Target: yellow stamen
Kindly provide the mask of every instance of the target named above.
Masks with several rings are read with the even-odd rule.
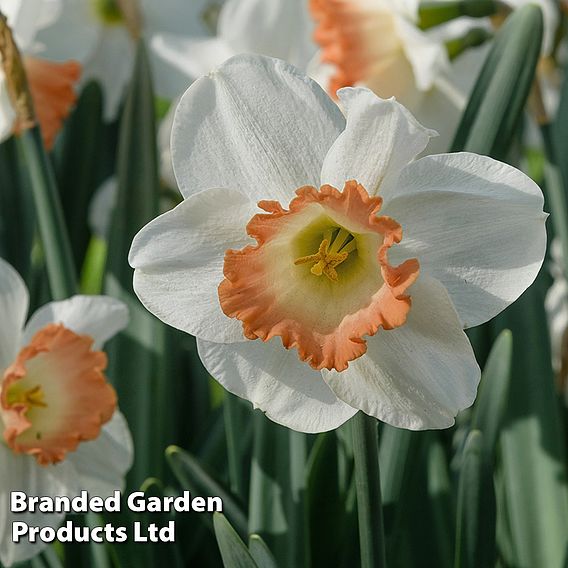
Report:
[[[20,390],[12,389],[8,394],[8,403],[11,404],[23,403],[33,407],[41,407],[46,408],[45,397],[42,387],[39,385],[27,390]]]
[[[314,262],[310,272],[318,277],[323,274],[332,281],[338,281],[338,276],[336,267],[347,259],[350,252],[357,250],[356,241],[350,233],[341,227],[332,242],[332,229],[325,230],[324,236],[317,253],[299,258],[294,261],[294,265],[299,265]],[[328,245],[331,241],[331,246]]]

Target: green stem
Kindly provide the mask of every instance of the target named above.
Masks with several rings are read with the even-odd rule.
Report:
[[[352,420],[353,436],[353,449],[354,453],[359,531],[362,568],[386,568],[386,561],[384,543],[384,534],[380,480],[378,437],[377,420],[360,411]]]
[[[24,161],[28,168],[40,234],[47,266],[47,270],[52,297],[57,300],[65,299],[77,292],[76,272],[74,267],[72,253],[53,172],[44,149],[39,128],[35,127],[23,132],[18,138],[18,142]]]

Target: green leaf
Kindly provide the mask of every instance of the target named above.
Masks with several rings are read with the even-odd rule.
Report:
[[[481,566],[494,566],[496,557],[495,540],[496,510],[492,471],[484,459],[484,445],[483,436],[479,430],[473,430],[468,436],[465,444],[459,479],[456,530],[455,568],[477,568]]]
[[[222,513],[214,513],[213,517],[213,521],[215,533],[225,568],[259,568],[245,544]]]
[[[426,557],[428,566],[439,568],[449,568],[453,561],[453,529],[455,521],[446,453],[441,438],[444,433],[437,431],[425,431],[423,432],[412,432],[413,438],[409,461],[403,471],[404,477],[395,506],[394,525],[389,533],[387,543],[388,565],[404,568],[412,568],[423,565]]]
[[[495,450],[503,421],[508,397],[511,374],[513,343],[513,338],[510,330],[503,330],[495,341],[483,371],[476,401],[474,405],[470,429],[482,431],[483,437],[484,458],[488,466],[493,463]]]
[[[437,566],[441,568],[445,566],[449,567],[452,565],[453,557],[452,537],[454,533],[454,516],[455,506],[449,472],[448,460],[445,449],[440,436],[432,434],[430,443],[427,448],[427,488],[432,518],[432,540],[436,548]]]
[[[267,543],[280,566],[292,568],[309,564],[309,544],[307,509],[305,497],[306,435],[292,431],[272,422],[260,412],[255,412],[254,435],[250,493],[249,498],[249,533],[258,533]]]
[[[227,392],[223,402],[223,411],[225,423],[225,430],[227,442],[227,450],[229,477],[231,489],[234,494],[242,496],[246,495],[245,481],[243,469],[243,464],[241,443],[241,438],[244,425],[242,423],[242,410],[240,406],[240,402],[236,396],[231,393]]]
[[[567,560],[568,540],[568,492],[564,436],[552,369],[546,317],[544,311],[544,293],[546,289],[546,274],[541,274],[531,288],[512,306],[492,322],[493,335],[507,327],[513,334],[513,364],[506,418],[499,438],[504,495],[508,517],[506,524],[510,526],[515,565],[521,567],[544,566],[554,568],[564,566]]]
[[[384,424],[381,429],[380,449],[379,454],[382,498],[385,517],[385,526],[388,534],[395,525],[394,517],[396,507],[404,493],[404,489],[417,458],[418,437],[414,432],[394,427]]]
[[[180,539],[177,533],[176,542],[162,543],[154,543],[145,546],[145,553],[148,557],[148,565],[153,566],[164,565],[170,568],[183,568],[183,562],[179,548]],[[152,497],[156,497],[163,501],[165,494],[163,485],[158,479],[152,478],[148,478],[143,484],[140,489],[144,493],[147,498]],[[145,513],[145,518],[143,522],[144,530],[152,523],[156,524],[159,528],[167,526],[168,522],[174,520],[173,514],[168,512],[160,512],[158,513]]]
[[[249,550],[252,556],[259,568],[278,568],[275,560],[271,552],[266,544],[258,534],[254,534],[249,536]]]
[[[170,446],[166,451],[166,458],[179,482],[183,489],[191,491],[195,496],[217,496],[221,498],[224,512],[229,518],[240,534],[244,536],[248,534],[247,520],[246,516],[241,507],[230,493],[206,471],[203,468],[198,460],[186,451],[174,446]]]
[[[102,117],[103,97],[101,89],[98,84],[91,82],[86,85],[82,91],[72,115],[67,121],[64,130],[54,153],[57,179],[60,191],[65,220],[68,228],[75,265],[79,270],[82,265],[91,234],[88,222],[88,212],[92,197],[98,184],[99,163],[102,159],[101,150],[103,143],[103,130]]]
[[[159,214],[158,201],[159,188],[153,91],[147,52],[141,40],[138,44],[132,81],[127,95],[120,126],[117,163],[118,183],[117,203],[112,222],[109,240],[105,279],[105,292],[125,302],[129,309],[130,320],[128,328],[108,343],[107,350],[109,357],[108,374],[116,388],[122,410],[128,421],[134,438],[135,462],[129,476],[129,486],[138,488],[149,475],[159,475],[163,462],[163,447],[156,438],[158,432],[149,416],[156,417],[156,402],[161,396],[156,390],[162,386],[158,380],[159,370],[164,350],[164,326],[143,307],[134,293],[132,285],[133,272],[128,263],[128,254],[133,237],[143,226]]]
[[[335,431],[329,431],[319,435],[312,448],[307,466],[308,486],[307,492],[310,526],[312,564],[330,565],[337,560],[341,548],[345,543],[342,536],[345,514],[345,501],[347,496],[340,486],[340,480],[338,442]]]
[[[357,503],[361,557],[361,568],[378,568],[386,566],[381,490],[381,486],[379,462],[378,423],[376,419],[367,415],[360,411],[352,418],[353,440],[353,447],[355,463],[355,474],[357,497]]]
[[[539,7],[534,5],[527,5],[514,11],[496,36],[494,43],[477,80],[457,131],[452,147],[452,151],[468,151],[491,155],[498,159],[503,159],[507,153],[520,120],[533,80],[540,53],[543,31],[542,13]]]
[[[22,167],[21,159],[18,154],[16,141],[13,136],[0,144],[0,256],[8,262],[17,270],[30,287],[31,252],[35,228],[35,214],[33,200],[28,178]]]
[[[554,132],[550,124],[541,125],[541,132],[544,142],[545,156],[543,168],[545,201],[551,212],[552,233],[560,242],[564,260],[568,258],[568,192],[566,188],[568,187],[568,171],[564,168],[564,178],[562,171],[562,165],[565,160],[558,160],[558,156],[559,148],[555,147]],[[564,277],[568,279],[568,262],[563,262]]]
[[[46,262],[51,293],[54,299],[60,300],[65,299],[74,294],[77,286],[76,273],[72,257],[72,253],[53,171],[45,152],[40,131],[37,126],[31,129],[23,131],[16,139],[21,152],[23,161],[28,170],[34,201],[39,230]]]

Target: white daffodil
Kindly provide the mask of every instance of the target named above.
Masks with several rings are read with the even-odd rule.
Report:
[[[472,50],[450,63],[444,42],[461,36],[474,27],[491,27],[488,19],[461,18],[438,28],[423,31],[418,28],[419,4],[418,0],[310,0],[310,7],[317,24],[315,39],[322,48],[320,59],[327,67],[328,71],[322,84],[332,96],[340,87],[361,85],[367,87],[383,98],[394,97],[412,111],[421,122],[436,129],[441,136],[429,146],[429,152],[446,151],[452,140],[463,110],[487,52],[485,47]],[[550,0],[540,0],[536,3],[544,9],[546,26],[545,47],[550,50],[557,23],[557,9]],[[529,2],[524,0],[510,1],[513,8]],[[322,77],[322,71],[312,70],[312,74]]]
[[[396,100],[382,100],[365,88],[344,88],[337,93],[347,118],[316,83],[288,64],[264,56],[238,55],[192,85],[181,99],[174,122],[172,144],[174,169],[184,200],[179,206],[149,223],[134,239],[130,254],[136,293],[147,308],[167,324],[197,336],[200,357],[212,376],[230,391],[252,402],[274,421],[303,432],[317,432],[335,428],[360,410],[396,426],[413,429],[449,427],[458,411],[472,404],[481,373],[463,328],[484,323],[510,304],[532,283],[543,261],[546,241],[543,195],[537,185],[517,169],[484,156],[465,153],[438,155],[411,161],[424,150],[433,132],[422,127]]]
[[[443,37],[437,30],[425,32],[417,27],[419,2],[414,0],[310,0],[310,8],[317,25],[314,38],[321,47],[320,59],[328,70],[324,80],[319,81],[333,97],[337,90],[346,86],[366,86],[383,98],[394,97],[413,112],[421,122],[436,129],[440,135],[429,147],[430,152],[447,150],[452,139],[467,98],[466,93],[449,80],[451,67]],[[317,77],[322,77],[322,71],[310,70]],[[467,72],[468,84],[474,79]]]
[[[72,57],[83,65],[83,81],[96,80],[101,84],[105,95],[105,118],[110,121],[116,117],[125,89],[131,78],[135,52],[133,34],[140,34],[148,38],[151,43],[155,34],[167,33],[189,35],[201,35],[208,32],[205,16],[210,0],[124,0],[61,0],[63,4],[61,15],[52,25],[42,30],[37,39],[42,42],[45,55],[56,60]],[[152,62],[157,96],[171,99],[183,92],[189,82],[180,70],[154,52]],[[129,22],[123,15],[123,9],[130,9],[132,14],[139,14],[141,21]],[[139,25],[141,29],[132,29]]]
[[[12,543],[11,534],[13,521],[23,521],[32,526],[59,526],[64,514],[30,513],[10,513],[10,492],[23,491],[32,496],[77,496],[82,489],[94,495],[107,496],[123,486],[123,477],[131,465],[133,452],[130,434],[124,418],[116,408],[116,394],[103,375],[107,356],[100,350],[103,343],[127,325],[127,308],[120,302],[108,297],[75,296],[68,300],[47,304],[34,313],[27,323],[28,293],[22,279],[12,267],[0,259],[0,391],[0,562],[6,566],[28,559],[40,552],[42,544],[26,542]]]
[[[36,38],[41,29],[52,24],[59,16],[61,6],[57,0],[36,0],[23,2],[22,0],[0,0],[0,11],[5,15],[23,57],[23,61],[36,113],[41,129],[45,146],[50,150],[53,145],[55,138],[76,100],[74,86],[80,76],[80,65],[74,61],[67,61],[59,63],[36,57],[38,49]],[[0,141],[6,140],[18,127],[15,110],[9,97],[5,73],[0,68]]]

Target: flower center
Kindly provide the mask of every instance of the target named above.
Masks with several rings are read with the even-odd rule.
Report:
[[[225,255],[224,270],[225,278],[219,287],[220,306],[226,315],[242,320],[245,338],[267,341],[279,335],[285,348],[297,348],[300,359],[317,369],[345,370],[350,362],[366,352],[365,336],[374,335],[380,328],[391,329],[404,324],[411,303],[406,291],[418,276],[418,263],[414,258],[395,268],[388,263],[387,250],[402,239],[402,227],[391,218],[378,215],[382,202],[381,198],[369,196],[364,187],[354,181],[347,181],[342,192],[326,184],[319,189],[309,186],[298,189],[287,210],[275,201],[263,201],[258,204],[266,213],[255,215],[247,225],[247,231],[258,243],[238,251],[228,250]]]
[[[47,408],[47,404],[45,402],[45,395],[41,386],[39,385],[26,390],[19,387],[18,382],[9,388],[7,394],[7,401],[8,405],[23,404],[27,405],[29,407],[40,407]]]
[[[0,384],[0,424],[3,428],[4,441],[15,452],[34,456],[40,465],[54,464],[63,460],[68,452],[76,449],[80,442],[96,439],[100,432],[101,426],[111,418],[116,407],[116,396],[114,390],[106,381],[102,372],[106,366],[106,354],[92,349],[93,338],[79,335],[61,325],[49,324],[34,335],[30,343],[20,351],[15,361],[5,372]]]
[[[332,281],[337,281],[338,279],[336,268],[348,258],[350,252],[356,251],[357,243],[353,235],[343,228],[338,228],[335,235],[331,228],[326,231],[317,253],[310,255],[297,258],[294,262],[295,266],[307,263],[314,263],[310,271],[313,275],[320,276],[323,274]]]

